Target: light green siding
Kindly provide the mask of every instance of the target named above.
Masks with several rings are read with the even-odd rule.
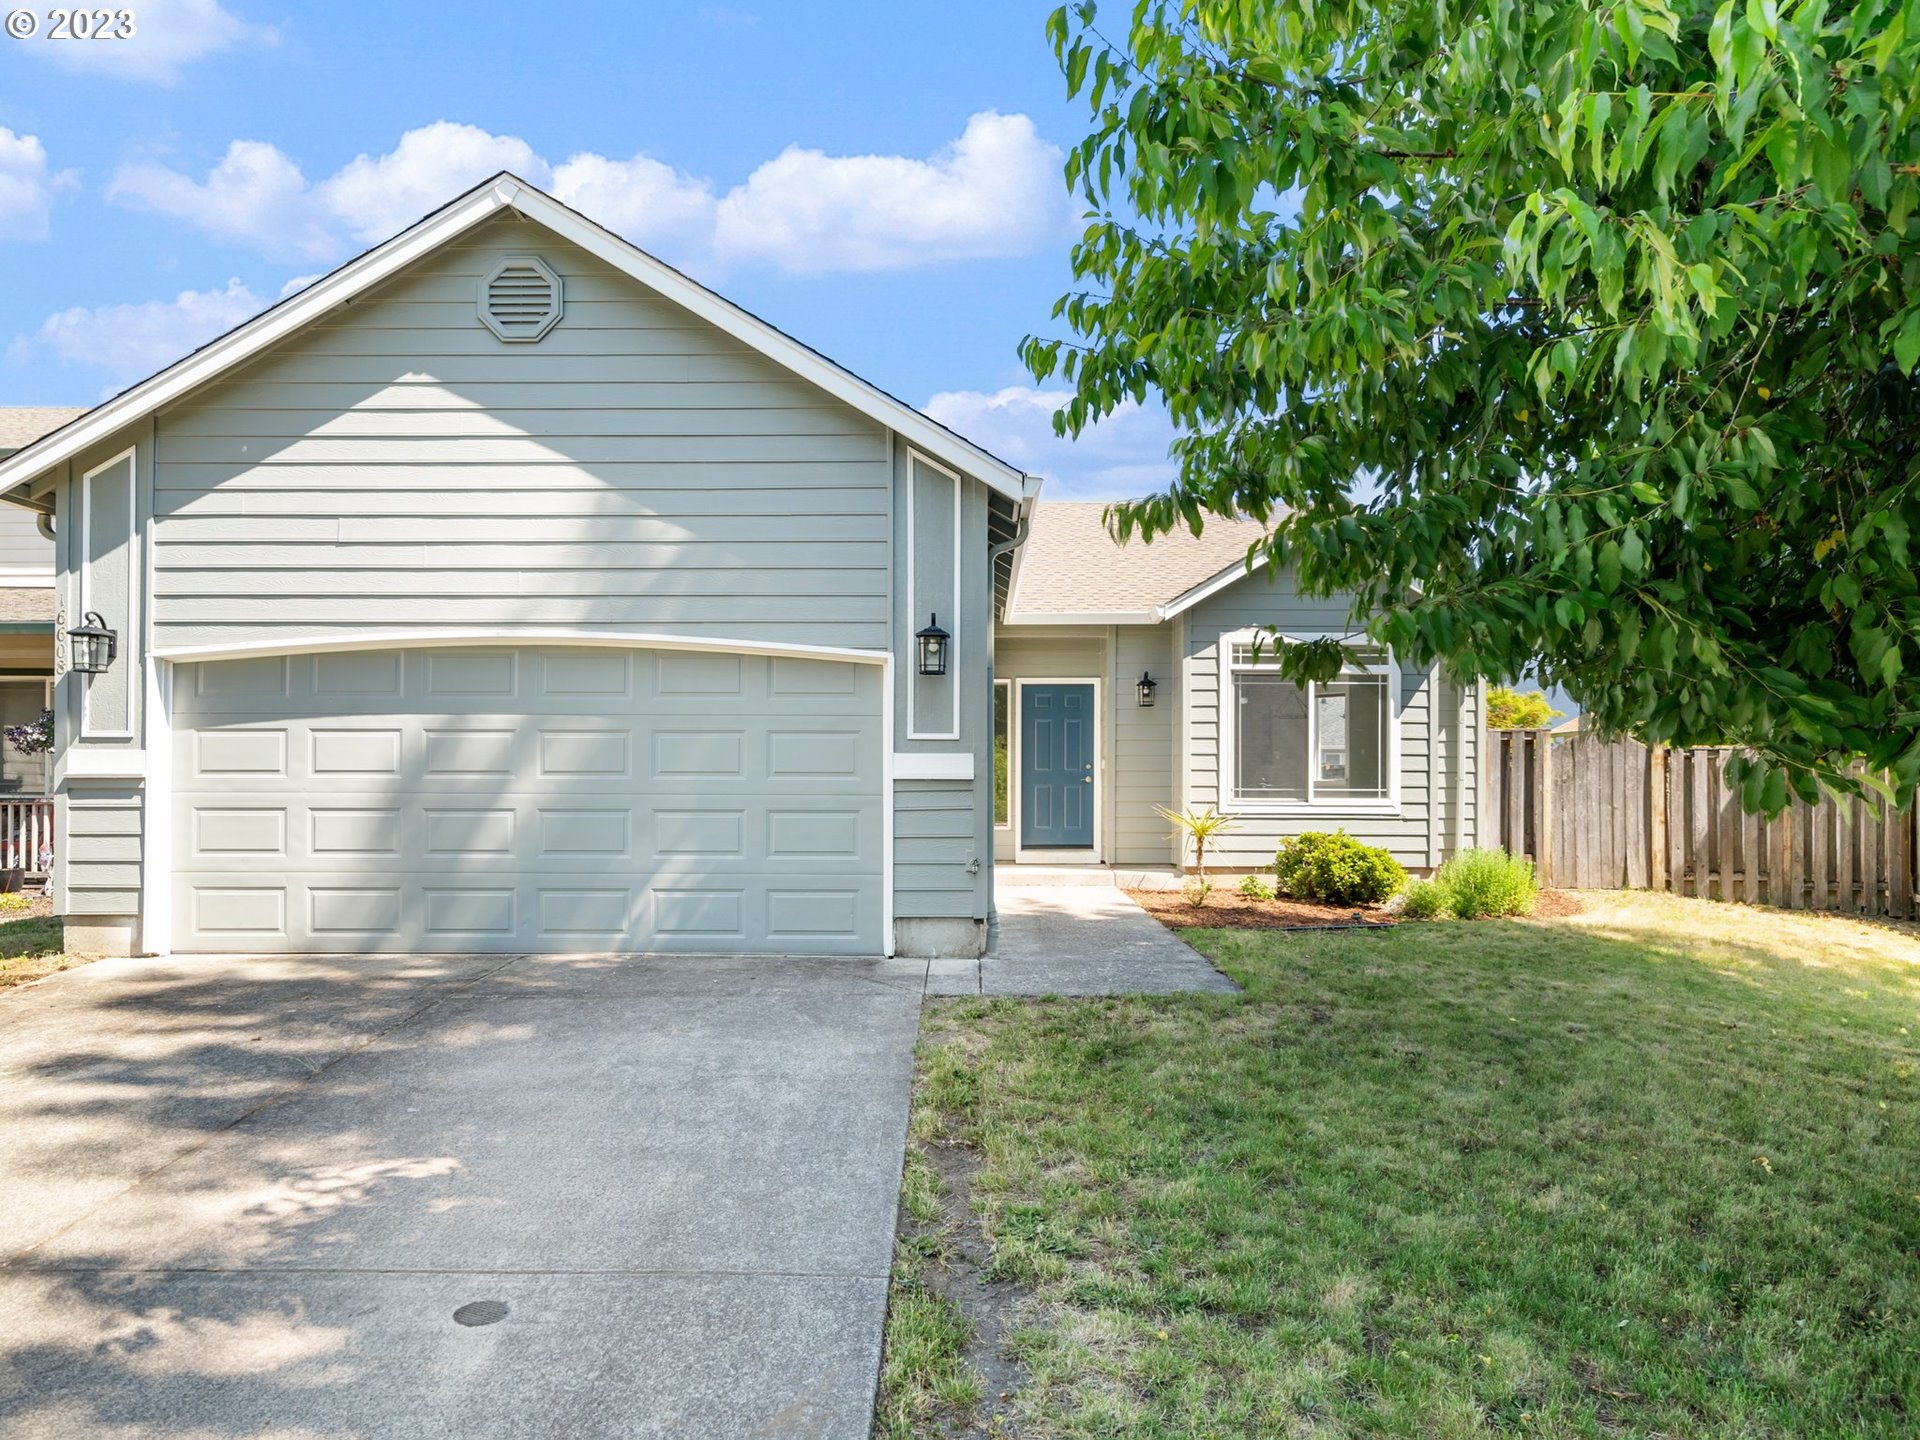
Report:
[[[495,219],[160,417],[157,428],[155,638],[158,647],[273,641],[425,627],[568,627],[868,648],[888,645],[890,470],[885,430],[578,249],[512,219]],[[503,345],[475,317],[478,280],[501,255],[532,250],[565,278],[566,316],[539,344]]]
[[[1214,851],[1223,869],[1250,869],[1270,865],[1281,838],[1306,831],[1342,829],[1368,843],[1383,846],[1410,869],[1425,869],[1447,850],[1451,785],[1451,747],[1456,747],[1470,780],[1474,758],[1472,734],[1460,735],[1454,713],[1436,703],[1438,675],[1402,665],[1393,697],[1398,709],[1400,803],[1393,814],[1328,804],[1306,815],[1242,814]],[[1258,573],[1201,602],[1185,615],[1182,666],[1187,693],[1183,805],[1221,807],[1219,637],[1245,628],[1270,625],[1300,635],[1349,633],[1349,606],[1344,600],[1301,597],[1282,578],[1277,584]],[[1463,810],[1469,828],[1475,783],[1467,783]],[[1441,743],[1436,761],[1434,739],[1437,720]]]
[[[63,914],[131,916],[140,911],[143,846],[142,797],[138,784],[94,782],[81,789],[69,789],[57,807],[56,868],[55,882]]]
[[[35,573],[51,577],[54,569],[53,543],[39,533],[33,512],[11,505],[0,505],[0,570]]]
[[[1116,627],[1113,636],[1114,672],[1109,711],[1114,723],[1108,789],[1112,861],[1121,865],[1164,866],[1175,860],[1170,824],[1155,808],[1172,805],[1174,718],[1178,708],[1179,688],[1173,665],[1171,625]],[[1151,673],[1157,683],[1154,706],[1140,708],[1136,686],[1143,672]]]
[[[991,801],[991,672],[993,652],[986,487],[964,476],[958,482],[958,571],[955,567],[955,481],[900,441],[895,448],[896,511],[894,516],[895,750],[904,757],[967,757],[973,766],[973,780],[898,779],[895,786],[896,836],[895,916],[902,921],[967,921],[942,931],[943,953],[965,953],[960,932],[985,923],[991,904],[993,831]],[[915,634],[935,612],[952,637],[948,676],[919,677]],[[941,927],[918,924],[907,943],[916,945]],[[915,834],[915,825],[937,824],[941,834]]]
[[[902,780],[895,786],[895,914],[902,919],[985,919],[978,902],[976,876],[968,873],[968,864],[981,856],[977,835],[978,811],[975,785],[962,781]],[[985,873],[988,865],[981,859],[978,869]]]

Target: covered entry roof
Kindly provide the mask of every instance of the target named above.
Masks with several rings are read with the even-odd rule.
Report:
[[[1104,525],[1105,502],[1041,502],[1034,507],[1028,539],[1021,551],[1006,617],[1008,624],[1083,623],[1154,623],[1170,617],[1204,595],[1249,573],[1249,549],[1267,535],[1267,525],[1246,518],[1209,516],[1199,537],[1182,528],[1143,543],[1138,537],[1123,547],[1113,539]],[[1265,564],[1262,554],[1251,568]]]

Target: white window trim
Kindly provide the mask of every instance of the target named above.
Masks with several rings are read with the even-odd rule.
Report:
[[[1004,688],[1006,699],[1008,774],[1007,818],[1003,821],[995,821],[992,827],[996,830],[1012,830],[1014,815],[1013,799],[1014,779],[1013,761],[1017,720],[1014,711],[1013,681],[1009,679],[995,679],[992,683],[996,695]],[[994,801],[991,775],[989,781],[989,806]],[[989,752],[991,756],[993,738],[990,729],[989,740]]]
[[[1381,799],[1326,798],[1304,801],[1274,801],[1239,798],[1234,787],[1238,713],[1233,684],[1235,647],[1252,644],[1264,634],[1271,644],[1271,632],[1249,628],[1222,634],[1218,640],[1218,742],[1216,783],[1219,808],[1222,813],[1277,817],[1398,816],[1402,809],[1402,776],[1400,671],[1395,653],[1386,646],[1381,664],[1367,667],[1365,673],[1380,673],[1386,678],[1388,722],[1388,797]],[[1313,788],[1316,714],[1311,684],[1308,688],[1308,780],[1310,796]],[[1352,641],[1361,637],[1293,634],[1283,637],[1291,643],[1329,638]]]

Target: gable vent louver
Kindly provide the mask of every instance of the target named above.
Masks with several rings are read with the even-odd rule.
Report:
[[[512,255],[504,257],[482,280],[479,298],[480,318],[501,341],[527,343],[540,340],[561,320],[563,305],[561,278],[543,261],[534,255]]]

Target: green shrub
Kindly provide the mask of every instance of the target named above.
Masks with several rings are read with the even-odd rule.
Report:
[[[1295,897],[1339,904],[1360,904],[1380,902],[1398,891],[1407,879],[1405,870],[1386,850],[1366,845],[1339,831],[1333,833],[1309,832],[1282,842],[1274,868],[1282,891]]]
[[[1461,919],[1528,914],[1532,910],[1539,888],[1532,863],[1499,848],[1463,850],[1445,862],[1435,876],[1435,886],[1443,892],[1449,913]]]
[[[1401,893],[1400,915],[1409,920],[1430,920],[1444,917],[1450,912],[1446,894],[1437,884],[1425,879],[1412,879]]]
[[[1275,888],[1262,875],[1250,874],[1242,879],[1238,887],[1239,893],[1248,898],[1261,901],[1272,901],[1275,897]]]

